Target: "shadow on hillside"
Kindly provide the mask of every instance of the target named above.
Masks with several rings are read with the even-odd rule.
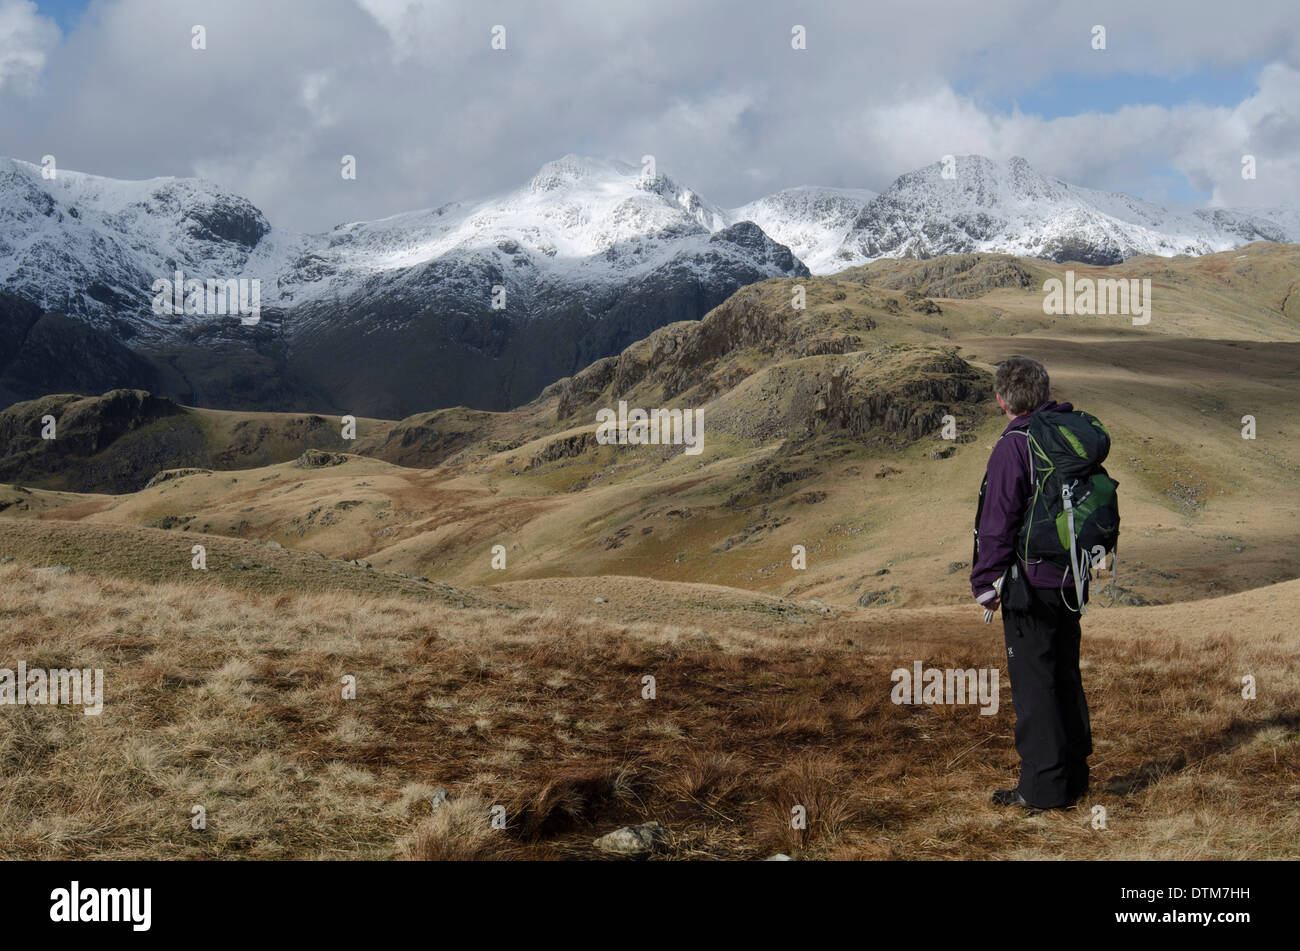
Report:
[[[1263,730],[1273,727],[1300,729],[1300,713],[1284,713],[1263,721],[1235,721],[1217,737],[1204,738],[1186,744],[1173,755],[1146,763],[1133,772],[1112,778],[1105,786],[1107,792],[1121,796],[1126,796],[1144,789],[1163,779],[1211,756],[1228,752],[1246,742]]]

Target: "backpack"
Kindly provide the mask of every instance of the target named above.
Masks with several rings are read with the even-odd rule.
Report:
[[[1034,490],[1017,539],[1017,554],[1027,564],[1044,561],[1072,569],[1079,609],[1083,614],[1084,579],[1091,575],[1092,559],[1116,552],[1120,520],[1117,496],[1118,483],[1110,477],[1102,464],[1110,450],[1110,436],[1100,421],[1086,412],[1045,411],[1033,414],[1026,430]]]
[[[1092,559],[1109,552],[1113,557],[1109,590],[1113,596],[1118,593],[1116,578],[1119,517],[1116,480],[1111,479],[1102,465],[1110,450],[1110,437],[1101,422],[1083,411],[1034,413],[1027,428],[1015,431],[1026,435],[1034,490],[1017,538],[1017,555],[1026,565],[1045,561],[1062,567],[1069,566],[1074,577],[1079,614],[1084,613],[1084,578],[1091,575]],[[978,562],[978,531],[984,505],[987,477],[981,485],[976,515],[972,566]]]

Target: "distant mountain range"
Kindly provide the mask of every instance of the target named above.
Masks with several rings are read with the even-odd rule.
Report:
[[[308,235],[277,228],[251,202],[199,180],[168,178],[129,182],[62,170],[51,180],[30,163],[0,158],[0,399],[20,399],[73,387],[83,392],[138,385],[197,405],[250,409],[309,409],[391,417],[454,404],[501,410],[527,401],[547,385],[675,320],[698,319],[741,286],[771,277],[829,273],[874,259],[988,250],[1105,265],[1139,254],[1203,254],[1259,240],[1300,241],[1298,209],[1188,209],[1073,186],[1038,174],[1021,158],[1002,164],[972,155],[904,174],[883,192],[813,187],[787,189],[734,209],[722,208],[666,176],[645,177],[637,166],[570,155],[546,164],[521,188],[480,201],[455,203]],[[236,317],[156,312],[154,283],[178,271],[188,279],[255,280],[260,284],[260,323],[248,327]]]
[[[1138,255],[1198,255],[1228,250],[1253,241],[1295,242],[1300,239],[1300,208],[1246,209],[1208,209],[1150,202],[1127,195],[1078,187],[1037,173],[1023,158],[1012,158],[1003,165],[979,156],[961,156],[951,166],[952,177],[946,179],[942,162],[900,176],[889,188],[866,203],[837,248],[827,256],[833,263],[823,273],[883,257],[927,258],[949,253],[994,252],[1103,265],[1117,263]]]

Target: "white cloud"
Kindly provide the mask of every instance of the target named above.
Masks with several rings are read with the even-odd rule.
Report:
[[[1300,70],[1276,62],[1261,71],[1258,90],[1233,108],[1191,104],[1172,106],[1129,106],[1110,113],[1091,112],[1050,119],[1018,112],[990,113],[946,86],[901,101],[870,108],[847,121],[838,141],[859,137],[866,151],[888,168],[900,172],[936,161],[944,154],[981,154],[999,160],[1022,155],[1041,171],[1074,183],[1112,190],[1126,190],[1154,200],[1161,198],[1169,182],[1161,174],[1169,168],[1183,175],[1193,188],[1211,193],[1210,204],[1240,206],[1300,203]],[[1259,172],[1254,181],[1241,178],[1242,156],[1254,154]]]
[[[59,41],[60,31],[52,21],[39,15],[36,5],[28,0],[0,0],[0,93],[15,89],[29,91],[45,66],[48,53]]]
[[[329,106],[326,96],[330,78],[327,71],[314,71],[303,77],[301,85],[301,98],[304,105],[312,116],[318,126],[323,127],[334,125],[338,118]]]
[[[1177,164],[1194,179],[1213,189],[1212,203],[1220,205],[1300,204],[1297,185],[1300,181],[1300,71],[1281,64],[1273,64],[1262,71],[1258,93],[1220,116],[1213,133],[1186,143]],[[1252,180],[1243,179],[1241,173],[1243,155],[1255,156],[1258,176]]]
[[[1218,0],[1094,0],[1084,13],[1024,0],[985,4],[940,0],[925,17],[905,5],[881,7],[840,0],[791,8],[779,0],[667,0],[615,5],[605,0],[494,0],[480,4],[444,0],[99,0],[71,35],[51,48],[48,27],[17,47],[20,76],[31,76],[32,49],[45,56],[42,82],[6,103],[4,152],[22,157],[57,154],[61,166],[123,177],[201,173],[256,202],[276,224],[308,230],[488,194],[522,183],[544,162],[572,151],[634,162],[653,153],[660,169],[720,204],[733,205],[796,183],[884,188],[899,174],[948,154],[1023,155],[1042,171],[1082,184],[1161,198],[1173,172],[1222,203],[1300,203],[1296,78],[1300,65],[1292,0],[1261,0],[1224,31]],[[989,106],[1032,91],[1044,77],[1134,72],[1176,77],[1201,66],[1253,67],[1266,62],[1257,92],[1235,106],[1146,106],[1048,119]],[[0,22],[39,23],[28,0],[0,0]],[[1089,49],[1089,28],[1097,21],[1108,26],[1108,51]],[[1257,154],[1259,179],[1240,181],[1240,154]],[[358,179],[346,182],[337,174],[343,154],[357,155]],[[190,50],[190,26],[207,26],[208,50]],[[790,49],[790,26],[807,26],[808,49]],[[507,26],[508,50],[490,49],[491,29]]]
[[[356,0],[357,4],[370,15],[387,33],[398,55],[402,57],[411,55],[417,49],[412,35],[420,28],[421,14],[430,12],[430,5],[419,0]]]

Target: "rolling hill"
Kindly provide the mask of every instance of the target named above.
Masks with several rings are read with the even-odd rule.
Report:
[[[276,453],[229,452],[217,468],[173,458],[171,467],[202,468],[127,494],[76,502],[16,500],[4,513],[75,518],[98,525],[156,525],[278,543],[464,586],[610,574],[707,583],[820,601],[828,606],[946,604],[964,600],[972,501],[990,444],[1001,428],[989,392],[992,365],[1014,352],[1041,358],[1053,373],[1055,392],[1105,419],[1116,439],[1109,468],[1122,485],[1125,524],[1119,581],[1130,603],[1201,598],[1296,577],[1285,526],[1300,509],[1299,469],[1284,408],[1300,369],[1300,324],[1291,312],[1299,248],[1259,243],[1242,251],[1194,258],[1138,259],[1110,267],[1076,266],[1084,276],[1153,274],[1153,321],[1139,328],[1121,316],[1054,317],[1043,313],[1041,283],[1061,270],[1042,261],[985,255],[876,263],[829,278],[769,280],[743,289],[699,321],[676,323],[544,390],[535,401],[509,412],[444,409],[390,423],[373,421],[323,465],[289,462],[304,444],[299,416],[281,419]],[[633,407],[697,408],[705,413],[703,452],[688,456],[677,446],[600,445],[593,436],[597,411],[623,401]],[[221,443],[267,424],[233,414]],[[807,308],[791,308],[795,283],[806,287]],[[491,567],[496,544],[506,549],[506,569]],[[1241,438],[1246,415],[1256,419],[1256,439]],[[794,546],[807,550],[807,568],[792,566]],[[134,478],[152,480],[160,452]],[[957,438],[940,437],[945,416],[952,416]],[[317,417],[314,432],[337,433]]]

